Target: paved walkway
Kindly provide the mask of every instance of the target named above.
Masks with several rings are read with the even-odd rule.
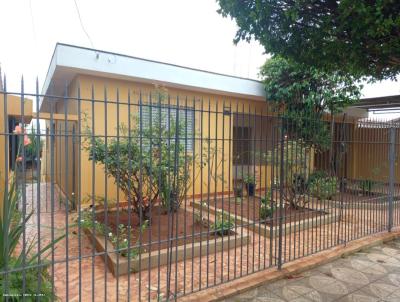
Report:
[[[325,302],[335,301],[364,302],[385,301],[389,302],[400,301],[400,239],[388,243],[335,261],[298,275],[275,282],[247,292],[224,301],[255,301],[278,302],[290,301],[293,302],[308,302],[312,301],[316,302],[320,301]]]

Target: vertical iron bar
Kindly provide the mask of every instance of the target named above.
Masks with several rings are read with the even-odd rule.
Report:
[[[389,212],[388,214],[389,216],[388,231],[391,232],[393,225],[393,203],[394,193],[395,163],[395,148],[396,134],[396,130],[392,125],[389,131],[390,135],[389,148]]]
[[[278,247],[278,269],[280,270],[282,267],[282,244],[283,244],[282,240],[283,214],[283,209],[284,179],[284,142],[285,144],[284,137],[284,119],[282,116],[281,122],[282,122],[281,126],[280,141],[280,194],[279,201],[280,199],[279,210],[279,231],[278,229],[279,234]]]

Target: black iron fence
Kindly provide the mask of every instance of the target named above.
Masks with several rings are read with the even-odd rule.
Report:
[[[66,301],[171,300],[272,267],[280,268],[286,263],[371,234],[392,230],[400,224],[399,123],[359,119],[343,115],[333,118],[328,116],[292,117],[273,111],[267,102],[200,96],[183,97],[160,89],[124,90],[89,87],[73,88],[66,86],[63,95],[43,95],[39,93],[9,92],[5,89],[0,94],[2,116],[0,161],[2,202],[0,291],[5,300],[52,300],[56,297]],[[29,99],[38,110],[31,112]]]

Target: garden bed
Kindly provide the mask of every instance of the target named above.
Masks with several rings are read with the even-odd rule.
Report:
[[[155,207],[152,212],[152,223],[140,233],[139,220],[136,214],[131,213],[130,220],[130,225],[132,226],[131,249],[138,249],[138,254],[130,259],[128,264],[128,258],[117,251],[112,242],[99,232],[93,235],[93,228],[85,228],[85,232],[95,245],[97,252],[106,252],[108,266],[114,276],[128,274],[129,270],[133,272],[158,266],[167,264],[168,260],[168,255],[172,255],[172,262],[198,257],[200,254],[205,255],[206,252],[213,253],[247,244],[251,238],[246,234],[241,235],[237,228],[228,235],[222,236],[213,231],[211,227],[203,225],[197,222],[193,222],[193,213],[180,208],[174,215],[174,223],[172,235],[168,225],[168,214],[164,213],[160,208]],[[128,226],[129,218],[128,212],[124,210],[119,212],[113,211],[107,212],[107,225],[114,235],[117,233],[118,225]],[[96,220],[100,223],[105,224],[105,211],[96,214]]]
[[[275,209],[271,218],[261,219],[259,215],[261,204],[261,198],[257,197],[243,197],[240,203],[237,203],[235,198],[220,198],[210,201],[209,205],[205,202],[196,201],[191,205],[198,210],[202,207],[203,215],[207,215],[208,210],[210,214],[223,213],[229,213],[235,219],[235,223],[247,228],[266,237],[273,237],[277,236],[279,229],[279,209]],[[282,230],[284,234],[306,229],[319,225],[333,222],[337,220],[337,215],[320,209],[314,209],[305,207],[297,209],[287,207],[283,209],[282,222]]]
[[[343,203],[343,208],[354,209],[358,208],[361,209],[369,209],[367,208],[380,209],[378,208],[386,209],[389,205],[389,197],[387,194],[375,192],[374,193],[362,194],[360,191],[346,190],[346,192],[338,193],[330,199],[322,200],[319,202],[329,204],[329,207],[340,208]],[[393,198],[394,204],[399,204],[400,196],[396,195]]]

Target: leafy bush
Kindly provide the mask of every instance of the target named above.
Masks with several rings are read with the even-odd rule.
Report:
[[[372,180],[366,179],[365,180],[361,180],[359,183],[359,188],[362,192],[365,196],[365,194],[369,194],[371,193],[373,188],[374,188],[376,184],[377,183]]]
[[[21,198],[20,191],[17,184],[16,176],[13,172],[10,176],[9,183],[4,183],[3,188],[8,188],[8,191],[3,193],[3,207],[0,216],[0,272],[4,272],[14,270],[14,272],[5,274],[0,274],[0,296],[4,298],[7,296],[9,301],[18,301],[22,300],[24,294],[25,300],[34,301],[54,301],[58,298],[52,293],[52,283],[46,268],[43,264],[47,264],[48,251],[54,248],[55,244],[64,238],[64,235],[56,238],[38,251],[34,239],[27,240],[25,249],[17,249],[26,226],[29,222],[33,214],[33,211],[25,215],[18,211],[17,205]],[[30,145],[31,141],[28,136],[24,134],[24,139],[19,141],[17,155],[17,164],[27,160],[20,155],[22,143],[26,147]],[[19,125],[15,127],[14,134],[19,135],[23,135],[23,128]],[[25,276],[25,291],[23,288],[23,280]]]
[[[273,180],[276,185],[280,184],[281,179],[280,174],[280,170],[281,160],[283,163],[283,188],[284,186],[283,194],[283,198],[290,207],[297,208],[304,206],[308,200],[303,197],[306,192],[306,173],[310,160],[311,149],[306,143],[301,140],[292,139],[285,137],[282,151],[282,145],[278,144],[274,150],[268,151],[267,156],[266,154],[267,161],[277,166],[276,167],[277,172]],[[283,159],[280,158],[283,152]]]
[[[7,284],[5,279],[5,275],[0,275],[0,295],[4,300],[7,295],[10,302],[23,300],[22,291],[26,301],[54,301],[59,299],[52,293],[52,287],[51,278],[46,268],[30,268],[23,271],[20,271],[9,273],[7,279]],[[14,257],[9,264],[9,268],[14,268],[17,264]],[[24,272],[25,274],[25,290],[23,291],[23,286]],[[6,283],[8,288],[7,293],[5,291]],[[39,279],[40,277],[40,291],[39,288]]]
[[[308,187],[310,194],[319,199],[323,200],[327,199],[331,199],[337,192],[338,181],[336,177],[327,176],[326,172],[318,171],[309,176]]]
[[[157,201],[161,200],[162,207],[176,211],[179,207],[184,197],[191,184],[190,173],[189,173],[193,158],[191,154],[185,151],[185,146],[182,141],[178,142],[175,138],[180,137],[185,137],[185,123],[184,119],[177,121],[172,117],[167,117],[161,114],[154,118],[150,125],[144,126],[137,115],[131,117],[131,130],[122,123],[119,127],[120,137],[108,138],[106,143],[103,138],[92,136],[91,130],[87,125],[84,148],[89,154],[89,160],[102,164],[108,176],[114,178],[115,182],[124,193],[138,216],[142,213],[144,219],[151,223],[150,210]],[[164,126],[167,118],[169,126]]]
[[[235,225],[234,221],[234,217],[226,213],[218,213],[216,217],[215,223],[212,225],[212,229],[218,234],[222,236],[223,235],[227,235],[230,231]]]
[[[8,194],[4,194],[2,215],[0,215],[0,271],[4,271],[20,269],[20,271],[9,273],[7,279],[4,274],[0,274],[0,295],[3,297],[8,294],[14,295],[8,299],[11,301],[19,301],[23,292],[22,282],[24,273],[26,278],[24,294],[31,295],[40,295],[40,301],[54,301],[57,297],[51,293],[51,281],[48,275],[46,267],[33,267],[36,265],[41,265],[46,261],[47,255],[44,254],[65,236],[60,236],[40,250],[36,252],[36,246],[33,240],[27,242],[25,252],[22,248],[17,254],[17,247],[24,232],[24,228],[32,216],[32,212],[24,216],[17,210],[17,204],[20,199],[20,193],[16,184],[15,176],[11,175]],[[41,289],[38,288],[38,277],[41,281]],[[32,267],[32,268],[21,270],[26,267]],[[38,263],[39,257],[42,263]],[[36,300],[36,298],[31,299]]]
[[[258,215],[261,217],[259,218],[264,220],[268,218],[273,218],[274,206],[272,203],[271,196],[272,192],[268,192],[267,195],[267,197],[263,197],[261,200],[260,214]]]
[[[82,211],[81,214],[80,226],[83,228],[87,228],[90,231],[94,229],[97,234],[101,234],[109,239],[113,245],[114,248],[120,251],[121,255],[128,258],[128,253],[130,258],[135,258],[141,253],[140,248],[137,242],[129,241],[128,239],[132,232],[131,227],[120,224],[118,226],[118,230],[115,234],[109,227],[95,219],[92,211]],[[142,234],[148,227],[148,221],[144,221],[140,227],[139,225],[139,230]]]
[[[252,175],[246,174],[243,178],[243,182],[246,184],[255,184],[255,177]]]

